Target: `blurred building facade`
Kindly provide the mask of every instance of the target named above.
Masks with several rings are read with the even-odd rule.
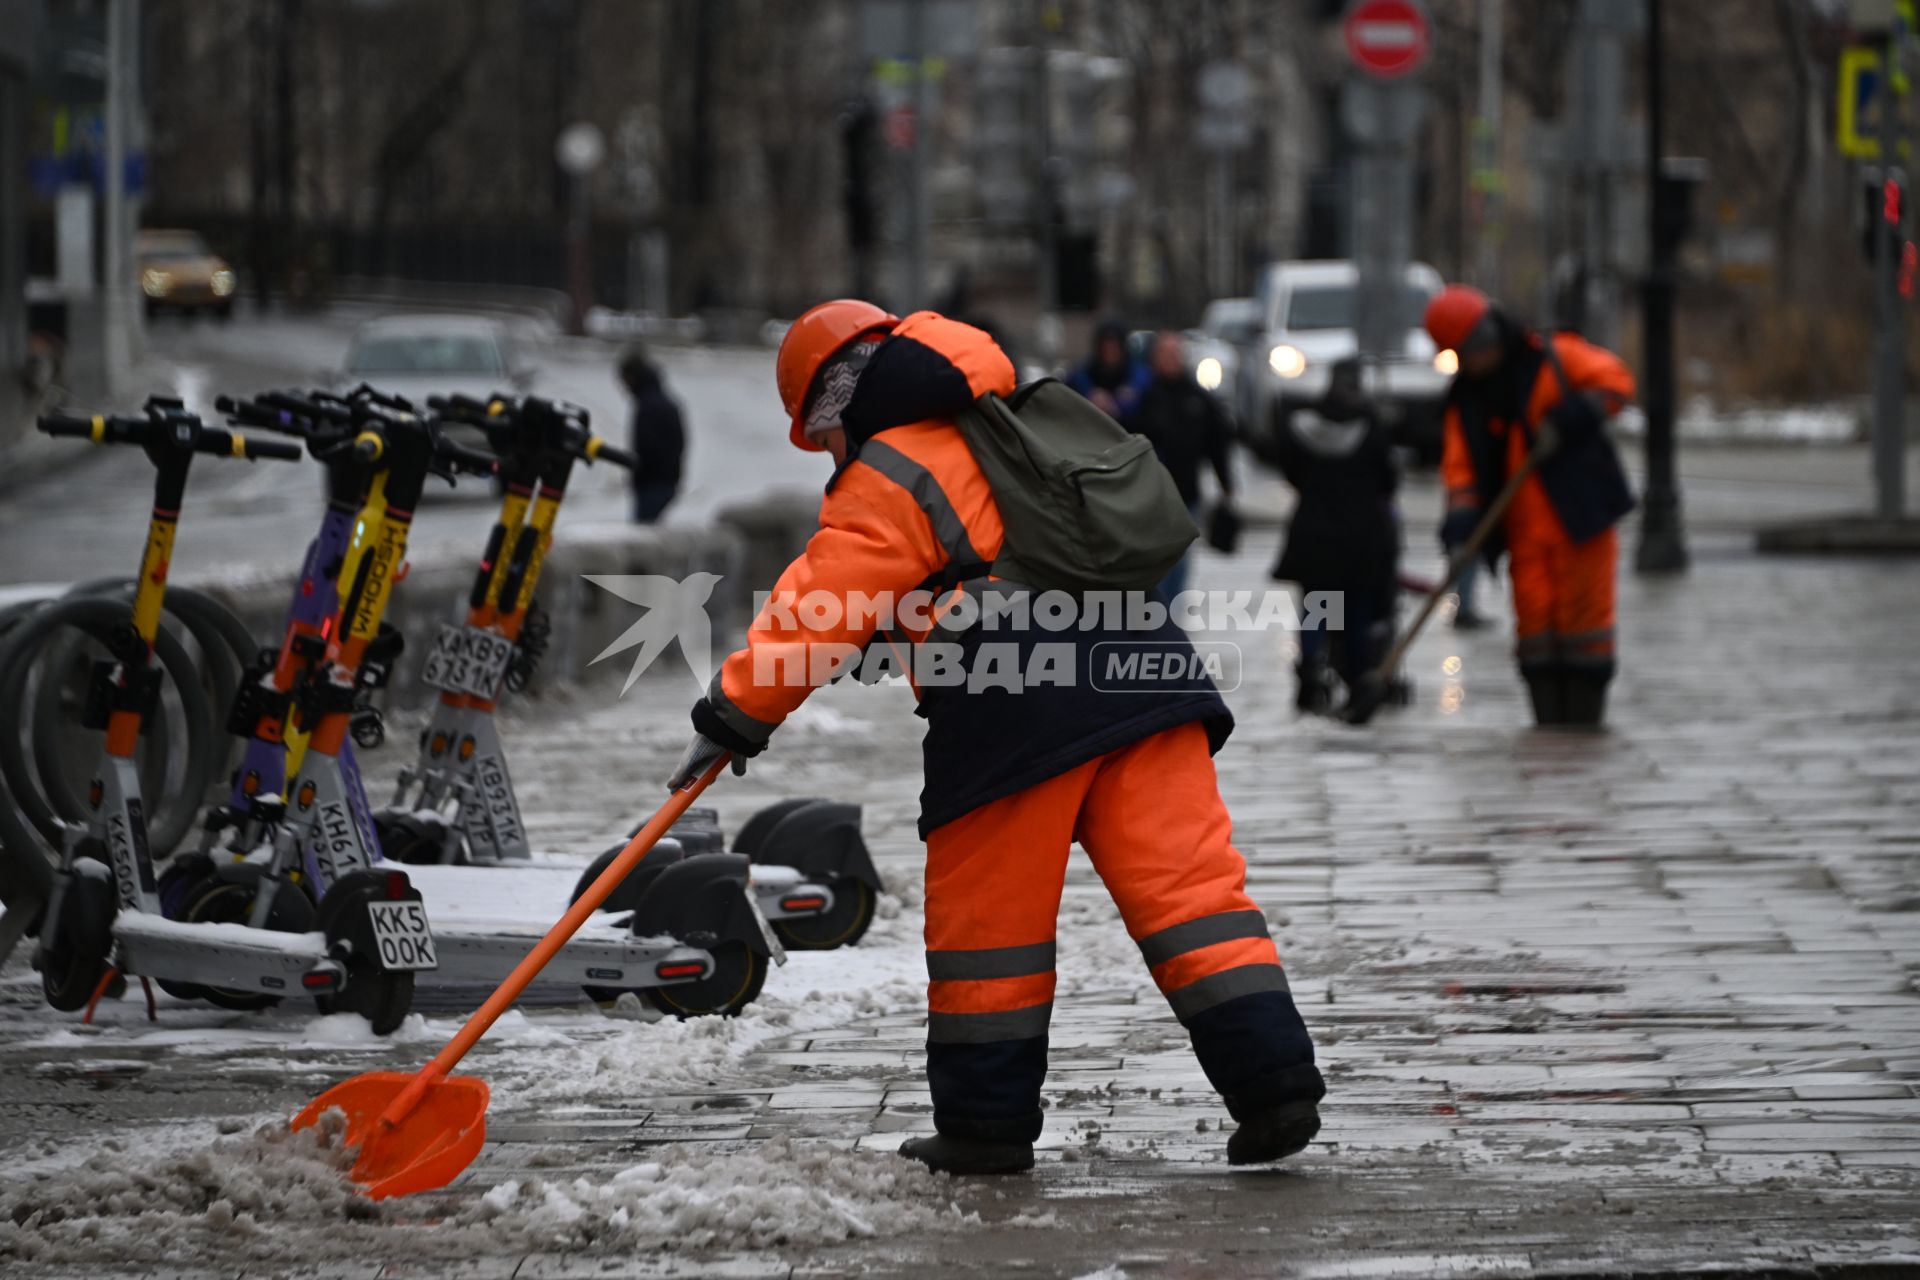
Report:
[[[0,450],[14,444],[27,430],[28,385],[27,265],[26,228],[27,206],[27,149],[31,75],[40,23],[39,0],[0,0]]]
[[[569,123],[591,121],[606,140],[605,159],[589,177],[592,295],[609,307],[741,317],[790,314],[820,296],[851,292],[1010,317],[1016,330],[1051,306],[1118,311],[1144,323],[1189,323],[1209,297],[1245,292],[1265,260],[1345,253],[1348,180],[1338,107],[1347,69],[1336,0],[925,0],[917,54],[901,33],[906,0],[142,0],[140,43],[149,114],[147,224],[198,228],[238,265],[257,294],[300,301],[379,277],[561,290],[566,284],[570,181],[555,162],[554,140]],[[1499,289],[1542,321],[1569,318],[1569,281],[1615,300],[1612,338],[1631,339],[1630,295],[1645,255],[1638,46],[1630,0],[1508,0],[1504,7],[1497,225],[1483,218],[1472,155],[1482,0],[1430,0],[1435,33],[1420,170],[1416,252],[1452,276],[1471,274],[1483,238],[1498,235]],[[1705,157],[1712,176],[1699,208],[1684,305],[1721,316],[1725,339],[1809,350],[1761,300],[1810,296],[1844,309],[1866,282],[1851,248],[1852,179],[1830,144],[1840,16],[1816,0],[1759,0],[1749,6],[1668,5],[1670,152]],[[25,214],[36,274],[52,274],[52,201],[36,193]],[[924,297],[905,297],[918,184],[924,183]],[[30,158],[58,160],[57,114],[43,101],[32,110]],[[1610,168],[1569,163],[1599,113],[1609,125]],[[1612,61],[1592,55],[1599,14],[1621,14]],[[1798,357],[1810,393],[1839,354]],[[55,25],[100,0],[41,0]],[[1603,207],[1604,235],[1586,224]]]

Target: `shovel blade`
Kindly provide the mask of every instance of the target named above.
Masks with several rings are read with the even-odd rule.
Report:
[[[447,1185],[473,1161],[484,1145],[488,1086],[477,1077],[447,1076],[430,1083],[417,1105],[395,1125],[381,1119],[396,1097],[417,1078],[413,1073],[373,1072],[357,1076],[326,1091],[293,1120],[295,1131],[314,1125],[328,1110],[339,1109],[348,1118],[344,1144],[360,1148],[351,1176],[368,1198],[381,1199],[436,1189]]]

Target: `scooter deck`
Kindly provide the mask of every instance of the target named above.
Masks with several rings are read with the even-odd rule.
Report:
[[[148,912],[121,912],[114,920],[113,933],[128,971],[230,990],[246,990],[283,995],[303,991],[302,976],[328,961],[328,944],[324,932],[286,933],[237,924],[176,922]]]
[[[422,891],[440,967],[416,974],[417,986],[462,986],[498,982],[569,908],[580,867],[526,862],[507,871],[498,868],[429,865],[408,867],[411,880]],[[670,937],[637,938],[624,927],[625,913],[597,912],[541,972],[541,983],[628,988],[648,987],[695,980],[712,972],[712,957],[703,949],[686,946]],[[661,977],[663,968],[676,976]]]
[[[511,927],[525,925],[527,921],[557,920],[571,904],[573,890],[584,864],[558,861],[537,853],[531,861],[510,863],[409,865],[406,870],[422,893],[437,938],[445,928],[468,925]],[[806,880],[801,870],[783,865],[754,863],[749,886],[764,916],[769,920],[812,917],[831,910],[836,900],[830,887]],[[782,905],[790,902],[811,904],[803,907]],[[582,935],[596,927],[590,921]]]

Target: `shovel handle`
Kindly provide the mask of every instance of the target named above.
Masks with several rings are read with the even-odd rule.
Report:
[[[1367,679],[1387,680],[1397,668],[1446,593],[1457,583],[1467,567],[1471,565],[1517,495],[1520,488],[1554,446],[1555,441],[1543,423],[1534,445],[1494,499],[1468,538],[1450,558],[1444,580],[1429,593],[1414,621],[1397,638],[1387,655]]]
[[[731,756],[723,754],[703,774],[674,792],[650,820],[637,831],[625,847],[506,978],[440,1052],[408,1084],[381,1115],[378,1123],[387,1128],[396,1127],[418,1104],[430,1085],[446,1076],[564,946],[729,763]]]

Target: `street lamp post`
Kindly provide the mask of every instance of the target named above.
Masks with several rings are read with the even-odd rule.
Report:
[[[590,222],[589,211],[588,178],[604,157],[605,145],[601,131],[593,123],[581,121],[570,125],[561,131],[556,141],[556,161],[569,178],[569,211],[567,244],[568,284],[571,306],[570,333],[584,335],[586,315],[592,304]]]
[[[1684,570],[1688,565],[1675,467],[1673,345],[1673,314],[1680,211],[1671,206],[1682,195],[1676,183],[1669,180],[1662,162],[1663,141],[1664,75],[1662,48],[1661,0],[1647,0],[1646,66],[1647,78],[1647,143],[1649,226],[1649,270],[1642,289],[1644,342],[1642,404],[1646,420],[1645,453],[1647,471],[1640,539],[1634,567],[1641,573],[1670,573]]]

